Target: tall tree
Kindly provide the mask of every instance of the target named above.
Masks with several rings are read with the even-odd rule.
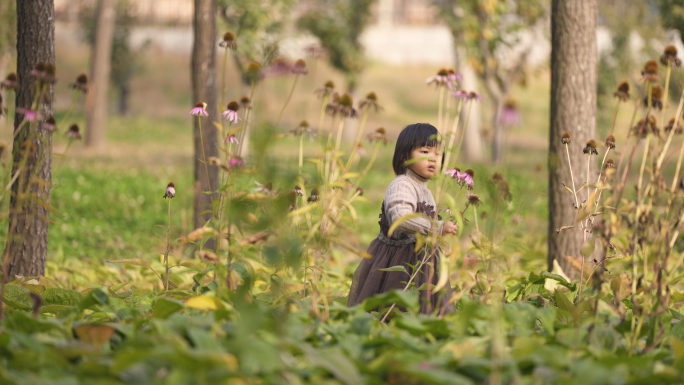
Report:
[[[557,234],[556,229],[565,226],[576,224],[577,213],[574,208],[574,196],[565,189],[563,184],[569,185],[571,176],[566,149],[561,139],[562,133],[567,132],[571,135],[569,156],[577,188],[587,180],[587,172],[591,173],[589,180],[595,180],[596,165],[590,161],[591,170],[587,171],[587,155],[581,153],[585,143],[596,136],[597,96],[597,71],[598,63],[597,54],[596,33],[598,14],[598,0],[553,0],[551,15],[552,45],[551,62],[551,87],[549,163],[549,217],[548,240],[548,266],[551,270],[556,259],[567,275],[572,273],[564,257],[569,256],[579,258],[583,239],[582,231],[563,231]]]
[[[191,71],[194,102],[201,102],[207,104],[208,117],[200,117],[203,123],[200,130],[198,118],[193,118],[194,130],[194,178],[195,182],[194,205],[194,222],[196,227],[202,227],[211,217],[211,213],[203,214],[201,213],[212,210],[212,199],[219,197],[215,194],[210,195],[203,193],[218,189],[218,168],[214,165],[207,165],[209,175],[208,177],[203,159],[203,153],[207,158],[218,156],[218,140],[216,128],[212,122],[219,122],[218,115],[217,97],[216,86],[217,82],[216,73],[216,23],[217,9],[216,0],[195,0],[193,24],[194,39],[191,64]],[[213,248],[213,242],[206,247]]]
[[[52,166],[50,153],[52,134],[40,124],[21,124],[25,115],[17,114],[15,118],[15,138],[13,144],[13,159],[12,176],[22,170],[11,189],[9,231],[5,254],[7,258],[8,276],[36,276],[45,274],[45,265],[47,255],[49,208],[51,189]],[[34,100],[34,92],[35,78],[29,74],[37,62],[55,63],[55,24],[54,5],[52,0],[23,0],[17,2],[17,73],[20,86],[15,103],[17,108],[31,108]],[[39,116],[43,120],[52,113],[52,90],[49,86],[47,91],[48,97],[39,101]],[[24,157],[25,152],[22,148],[29,151],[30,155],[35,145],[33,156]],[[21,168],[22,159],[26,159],[26,164]]]
[[[100,0],[97,15],[97,23],[94,43],[92,47],[91,70],[91,91],[88,95],[86,114],[87,123],[86,138],[86,146],[91,147],[101,147],[104,143],[105,138],[108,98],[108,88],[111,65],[112,43],[115,21],[115,0]]]

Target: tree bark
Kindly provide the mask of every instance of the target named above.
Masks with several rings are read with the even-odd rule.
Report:
[[[217,190],[219,181],[217,166],[212,165],[208,166],[209,176],[208,179],[203,158],[205,153],[207,158],[218,155],[218,141],[216,128],[212,122],[218,122],[216,75],[216,21],[217,11],[216,0],[194,0],[194,17],[193,22],[194,40],[191,65],[193,93],[194,101],[207,103],[207,111],[210,116],[202,118],[201,135],[197,117],[193,117],[195,154],[194,166],[195,188],[194,211],[194,221],[196,228],[203,226],[211,217],[210,213],[205,214],[201,213],[212,209],[212,199],[218,198],[217,194],[208,195],[203,192]],[[204,245],[208,248],[214,248],[213,240]],[[202,142],[204,146],[203,152]]]
[[[483,143],[481,133],[481,102],[473,102],[473,105],[463,143],[462,151],[464,160],[470,162],[480,162],[484,160],[483,151]],[[461,46],[455,46],[454,48],[456,65],[455,66],[463,77],[463,90],[472,91],[478,92],[477,74],[468,62],[465,48]],[[461,113],[461,119],[464,125],[469,106],[466,106]]]
[[[86,110],[86,121],[87,126],[85,142],[87,147],[99,148],[103,146],[105,139],[108,99],[108,89],[110,73],[112,46],[115,23],[115,15],[114,0],[100,0],[98,8],[96,33],[92,52],[91,73],[92,85],[87,102],[90,106]]]
[[[598,0],[553,0],[551,17],[552,35],[551,76],[550,137],[548,162],[549,166],[549,198],[548,265],[550,271],[553,266],[553,260],[557,260],[567,275],[575,275],[564,257],[569,256],[580,258],[580,249],[583,241],[582,232],[574,229],[556,233],[556,229],[563,226],[576,225],[575,197],[563,188],[563,183],[572,188],[572,183],[565,145],[561,141],[562,133],[568,131],[572,142],[568,145],[575,183],[578,190],[587,179],[587,156],[582,151],[587,141],[594,138],[596,131],[597,97],[597,56],[596,35],[598,8]],[[590,164],[590,184],[596,177],[596,157],[592,157]],[[586,201],[586,197],[578,202]]]
[[[48,244],[48,227],[52,172],[51,167],[51,148],[52,134],[41,128],[40,121],[44,121],[47,116],[52,114],[52,87],[48,87],[46,101],[38,106],[39,117],[38,122],[21,126],[23,114],[15,114],[15,131],[23,127],[14,140],[12,155],[13,159],[12,176],[21,171],[19,176],[13,184],[9,209],[9,227],[7,248],[4,256],[7,257],[8,277],[44,275]],[[29,73],[37,62],[55,62],[55,26],[54,5],[52,0],[23,0],[17,2],[17,73],[20,86],[15,103],[18,108],[31,108],[34,98],[35,79]],[[32,142],[35,147],[35,155],[28,157],[25,167],[18,169],[25,156],[21,146],[27,141]],[[27,142],[24,148],[31,147]]]

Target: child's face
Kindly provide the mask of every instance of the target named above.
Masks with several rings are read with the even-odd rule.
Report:
[[[436,163],[438,156],[438,151],[437,147],[432,147],[422,146],[424,147],[419,147],[413,150],[411,154],[411,159],[424,158],[407,166],[410,169],[423,178],[431,178],[435,176],[436,172]]]

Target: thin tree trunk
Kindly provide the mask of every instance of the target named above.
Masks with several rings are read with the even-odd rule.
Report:
[[[44,275],[48,244],[48,227],[52,172],[51,167],[51,149],[52,134],[42,129],[40,123],[29,126],[24,126],[14,140],[12,153],[14,164],[11,175],[16,174],[19,170],[17,166],[23,159],[22,143],[30,139],[36,147],[35,157],[29,157],[25,167],[21,169],[21,175],[12,186],[9,213],[8,249],[5,254],[8,259],[8,277]],[[38,61],[55,63],[55,26],[54,5],[52,0],[23,0],[17,2],[17,73],[20,86],[15,105],[21,108],[30,108],[32,104],[35,79],[28,74]],[[52,113],[52,87],[46,93],[51,97],[38,108],[40,119],[44,121],[45,117]],[[19,126],[24,116],[17,114],[15,118],[15,131]]]
[[[484,159],[483,152],[483,143],[481,133],[481,102],[474,102],[470,116],[464,139],[462,151],[465,160],[469,162],[480,162]],[[454,49],[457,72],[463,75],[463,90],[472,91],[478,92],[478,76],[468,62],[466,52],[464,47],[456,46]],[[463,109],[461,118],[464,123],[464,125],[468,107]]]
[[[212,199],[218,198],[217,194],[208,195],[203,192],[212,190],[216,191],[219,182],[217,165],[208,166],[209,176],[208,179],[203,158],[205,153],[207,158],[218,156],[218,142],[216,129],[212,121],[218,121],[217,93],[216,84],[216,19],[217,13],[216,0],[194,0],[194,17],[193,21],[194,39],[191,68],[194,102],[202,102],[207,103],[207,111],[210,116],[202,118],[202,137],[200,137],[200,129],[198,119],[193,116],[195,153],[194,168],[195,191],[194,208],[194,222],[196,228],[204,225],[211,217],[210,213],[205,214],[201,213],[212,209]],[[214,248],[214,241],[205,243],[206,248]]]
[[[115,23],[115,0],[100,0],[98,8],[96,33],[92,53],[91,73],[92,85],[88,102],[89,106],[86,110],[87,129],[85,141],[87,147],[97,148],[103,146],[105,139],[108,99],[108,92],[113,38]]]
[[[570,230],[556,233],[556,229],[563,226],[576,225],[576,213],[573,207],[575,202],[573,194],[566,191],[563,185],[572,186],[570,171],[565,146],[561,142],[562,133],[568,131],[572,137],[569,147],[570,158],[576,187],[579,188],[587,178],[587,156],[582,153],[586,141],[593,139],[596,133],[597,93],[597,56],[596,35],[598,8],[597,0],[553,0],[551,17],[552,35],[551,76],[550,134],[549,157],[549,195],[548,268],[552,270],[553,260],[557,260],[567,274],[574,274],[565,260],[565,256],[580,257],[580,250],[583,239],[581,231]],[[592,158],[590,174],[590,180],[596,180],[596,161]]]

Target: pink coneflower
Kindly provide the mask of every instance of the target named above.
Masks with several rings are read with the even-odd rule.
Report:
[[[614,97],[615,97],[622,101],[626,101],[629,100],[630,96],[629,92],[630,90],[630,86],[628,82],[626,81],[621,81],[623,82],[619,83],[618,87],[615,93],[614,92]]]
[[[244,162],[241,158],[237,157],[232,157],[229,161],[229,168],[233,169],[240,168],[244,167],[245,163]]]
[[[583,149],[583,153],[585,154],[598,155],[597,146],[596,142],[593,140],[589,140],[586,144],[585,148]]]
[[[37,112],[29,108],[23,108],[21,107],[16,109],[16,112],[24,115],[24,119],[25,119],[30,122],[33,122],[37,117]]]
[[[234,144],[239,144],[239,142],[237,138],[233,135],[229,135],[231,136],[227,136],[222,140],[223,144],[229,143]]]
[[[469,205],[478,206],[481,202],[478,195],[473,193],[467,192],[466,195],[468,202]]]
[[[233,124],[237,124],[239,119],[238,114],[239,106],[238,102],[234,101],[231,101],[227,106],[226,110],[223,112],[222,117],[226,120]]]
[[[446,175],[452,178],[452,179],[456,179],[459,174],[460,174],[460,170],[457,168],[453,168],[455,169],[452,169],[445,171],[445,175]]]
[[[56,82],[56,69],[55,64],[47,62],[49,63],[45,63],[45,73],[40,78],[43,82],[47,83],[52,84]]]
[[[447,69],[441,68],[437,73],[437,75],[430,77],[426,79],[426,84],[431,85],[431,84],[435,84],[439,86],[446,85],[448,84],[448,88],[452,86],[452,82],[449,79],[449,73]]]
[[[12,89],[16,92],[19,88],[19,84],[17,80],[17,76],[16,73],[9,73],[6,77],[1,83],[0,81],[0,89]]]
[[[459,90],[451,93],[452,96],[458,99],[468,99],[469,94],[467,91],[463,90]]]
[[[468,95],[468,99],[472,101],[473,100],[477,101],[481,101],[483,99],[483,95],[477,93],[473,91],[471,91]]]
[[[170,182],[167,186],[163,198],[174,198],[175,196],[175,187],[173,182]]]
[[[291,70],[292,73],[299,75],[304,75],[308,74],[308,71],[306,63],[303,59],[298,59],[295,63]]]
[[[665,49],[663,54],[660,58],[661,63],[664,65],[668,65],[668,62],[671,62],[673,67],[680,67],[682,63],[680,59],[677,56],[677,48],[673,45],[668,45]]]
[[[468,190],[472,190],[474,187],[474,171],[471,169],[466,169],[465,172],[458,176],[463,178],[463,181],[467,187]]]
[[[79,131],[79,126],[76,124],[72,124],[66,134],[66,137],[70,139],[77,140],[81,140],[82,138]]]
[[[453,69],[448,69],[447,72],[447,79],[448,81],[446,85],[449,90],[454,89],[458,82],[459,82],[463,80],[463,79],[462,75],[458,73]]]
[[[262,192],[267,195],[274,195],[275,191],[272,186],[272,183],[269,182],[265,184],[262,184],[258,182],[254,181],[254,182],[258,187],[253,190],[255,192]]]
[[[200,116],[208,116],[208,114],[206,110],[207,104],[199,101],[191,111],[190,113],[191,115]]]
[[[88,78],[86,74],[83,73],[79,75],[74,83],[70,84],[70,88],[71,88],[82,91],[83,93],[87,93],[88,91]]]
[[[303,192],[300,187],[301,186],[296,185],[294,189],[292,191],[298,196],[303,196]]]
[[[517,101],[510,99],[505,102],[499,118],[499,123],[505,127],[519,125],[521,122],[521,118],[517,108]]]
[[[223,39],[220,43],[219,41],[219,46],[221,47],[230,49],[234,51],[237,50],[236,35],[231,32],[227,32],[223,34]]]
[[[313,188],[310,195],[307,199],[307,202],[315,202],[319,200],[319,195],[317,188]]]
[[[654,85],[651,90],[651,107],[654,109],[662,110],[663,105],[662,101],[663,95],[663,88],[659,85]],[[644,107],[648,107],[649,98],[646,96],[643,101]]]
[[[56,128],[56,122],[55,118],[51,115],[46,119],[46,121],[41,124],[41,127],[45,130],[49,132],[54,132]]]
[[[347,92],[341,96],[332,98],[335,99],[326,106],[326,112],[333,116],[339,114],[345,117],[354,118],[357,116],[357,111],[353,107],[353,98]]]

